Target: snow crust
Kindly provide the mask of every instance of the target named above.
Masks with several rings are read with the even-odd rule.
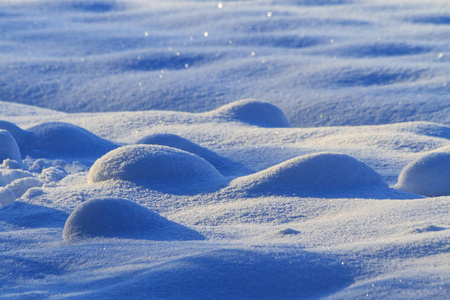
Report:
[[[399,189],[408,192],[431,197],[450,195],[450,152],[435,152],[423,156],[413,161],[403,169],[399,176],[399,180],[396,186]]]

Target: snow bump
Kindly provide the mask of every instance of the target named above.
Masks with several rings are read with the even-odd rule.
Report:
[[[413,161],[404,168],[400,174],[398,182],[395,188],[407,192],[432,197],[439,196],[450,195],[450,152],[433,152]]]
[[[254,174],[234,180],[230,186],[248,192],[265,194],[269,193],[278,194],[287,194],[291,195],[307,193],[325,193],[364,188],[388,188],[388,186],[384,181],[380,175],[364,163],[352,157],[343,154],[325,153],[315,153],[294,158]]]
[[[123,199],[111,198],[104,199],[95,199],[87,201],[76,208],[70,215],[65,224],[63,232],[63,238],[68,241],[89,238],[103,237],[110,238],[120,238],[141,239],[156,240],[160,241],[165,240],[204,240],[203,236],[197,232],[174,222],[170,221],[145,207],[131,201]]]
[[[108,153],[96,161],[89,171],[88,178],[88,183],[96,183],[112,179],[119,180],[129,181],[154,187],[163,186],[175,189],[178,187],[188,189],[194,185],[214,186],[223,183],[224,178],[211,164],[199,156],[177,149],[169,147],[156,145],[131,145],[118,148]]]
[[[260,101],[252,99],[245,99],[228,104],[212,112],[220,118],[229,121],[235,121],[263,127],[290,127],[289,122],[283,112],[276,106],[267,102]]]
[[[118,147],[113,142],[103,139],[85,129],[68,123],[60,122],[47,122],[28,129],[33,135],[28,145],[25,155],[29,155],[33,157],[44,157],[48,158],[69,157],[99,157]]]

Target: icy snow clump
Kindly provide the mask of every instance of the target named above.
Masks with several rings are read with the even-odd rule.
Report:
[[[388,186],[377,172],[362,162],[352,157],[343,154],[325,153],[315,153],[294,158],[254,174],[234,180],[231,185],[248,192],[255,193],[260,193],[291,194],[306,192],[314,192],[339,191],[345,189],[356,189],[362,187],[366,187],[388,188]]]
[[[0,185],[6,185],[16,180],[17,179],[28,177],[33,177],[33,175],[29,172],[24,170],[10,169],[4,169],[0,170]]]
[[[48,183],[60,181],[62,179],[67,176],[67,172],[63,169],[60,167],[50,167],[42,170],[42,173],[37,177],[44,182]]]
[[[290,127],[289,122],[284,113],[279,108],[272,104],[265,102],[252,99],[246,99],[231,103],[227,105],[223,106],[212,112],[214,115],[218,115],[222,119],[229,121],[236,121],[258,126],[263,127]]]
[[[127,238],[157,240],[204,240],[203,236],[197,232],[174,222],[170,221],[145,207],[131,201],[123,199],[109,198],[104,199],[94,199],[83,203],[72,212],[65,224],[62,237],[66,240],[101,237],[114,238]]]
[[[17,198],[19,198],[26,192],[31,188],[36,187],[41,187],[43,184],[40,180],[34,177],[24,177],[26,178],[21,178],[14,181],[7,185],[6,188],[7,188],[13,191]]]
[[[7,130],[1,130],[0,128],[0,161],[3,162],[3,160],[7,159],[11,159],[16,161],[21,162],[21,156],[20,151],[15,139],[14,138]]]
[[[439,196],[450,195],[450,152],[432,152],[413,161],[404,168],[400,174],[398,182],[395,188],[411,193],[419,194],[430,197]]]
[[[160,185],[179,186],[200,183],[208,185],[216,185],[222,183],[224,179],[222,175],[208,162],[202,158],[193,154],[177,149],[169,147],[156,145],[131,145],[118,148],[108,153],[96,161],[89,171],[88,178],[88,183],[94,183],[104,181],[111,179],[128,181],[151,185],[155,184]]]

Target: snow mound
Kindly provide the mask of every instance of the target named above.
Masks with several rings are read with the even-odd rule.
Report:
[[[112,198],[96,199],[87,201],[76,208],[71,214],[67,220],[64,227],[63,236],[64,240],[73,240],[87,238],[103,237],[112,238],[124,238],[158,240],[201,240],[205,238],[197,232],[193,230],[171,221],[148,209],[129,200]]]
[[[28,144],[24,146],[23,155],[29,155],[33,157],[37,157],[54,158],[61,157],[65,158],[70,157],[99,157],[119,146],[107,140],[103,139],[80,127],[68,123],[58,122],[50,122],[37,125],[27,130],[33,134]]]
[[[231,103],[227,105],[223,106],[212,112],[216,116],[227,121],[235,121],[263,127],[291,127],[285,115],[279,108],[272,104],[265,102],[252,99],[246,99]]]
[[[6,169],[20,169],[25,168],[27,167],[18,161],[10,159],[5,159],[3,162],[2,167]]]
[[[224,182],[224,177],[208,162],[202,158],[193,154],[177,149],[169,147],[156,145],[131,145],[118,148],[108,153],[96,161],[89,171],[88,178],[88,183],[94,183],[109,180],[109,179],[130,181],[155,187],[168,186],[172,189],[181,188],[189,188],[192,184],[196,185],[201,184],[209,186],[215,186]]]
[[[196,155],[206,160],[212,165],[222,174],[226,176],[232,175],[238,170],[242,169],[244,167],[229,159],[225,157],[221,156],[214,152],[191,141],[174,134],[165,133],[163,134],[155,134],[147,136],[137,141],[137,144],[146,144],[159,145],[166,146],[179,149]]]
[[[450,152],[432,152],[413,161],[404,168],[400,174],[398,182],[395,188],[406,192],[418,194],[430,197],[450,195]]]
[[[254,174],[234,180],[229,186],[251,193],[291,195],[309,193],[320,193],[332,191],[334,192],[338,191],[372,187],[377,188],[388,188],[388,186],[384,181],[380,175],[364,163],[344,154],[322,153],[301,156],[294,158]]]
[[[279,248],[271,251],[261,252],[251,250],[233,249],[220,249],[177,259],[148,268],[145,272],[135,273],[131,276],[127,276],[119,284],[108,286],[102,290],[98,289],[91,297],[96,298],[141,298],[156,299],[308,299],[312,298],[316,299],[349,285],[353,282],[350,268],[343,266],[337,258],[320,254],[303,251],[298,251],[289,255]]]
[[[0,161],[2,162],[6,159],[11,159],[16,161],[21,162],[21,156],[20,151],[15,139],[14,138],[8,131],[0,129]]]

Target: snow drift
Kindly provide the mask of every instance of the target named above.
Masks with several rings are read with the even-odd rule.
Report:
[[[169,147],[156,145],[132,145],[119,148],[108,153],[96,161],[89,171],[88,178],[88,183],[95,183],[112,179],[129,181],[141,184],[155,188],[164,188],[175,191],[181,188],[189,189],[201,186],[205,188],[214,188],[224,182],[224,177],[208,162],[202,158],[193,154],[177,149]]]
[[[158,240],[200,240],[205,238],[195,231],[176,223],[170,221],[156,213],[148,209],[129,200],[112,198],[105,199],[95,199],[85,202],[76,208],[71,214],[67,220],[64,227],[63,236],[64,240],[74,240],[86,238],[104,237],[113,238],[124,238]]]
[[[316,153],[294,158],[254,174],[234,180],[230,185],[232,188],[244,191],[248,193],[263,194],[303,195],[308,193],[319,194],[336,193],[342,191],[346,191],[357,190],[361,188],[388,188],[388,186],[377,172],[362,162],[354,158],[343,154],[325,153]]]
[[[450,152],[433,152],[423,156],[413,161],[404,168],[400,174],[398,182],[395,187],[401,190],[430,197],[450,195]]]

